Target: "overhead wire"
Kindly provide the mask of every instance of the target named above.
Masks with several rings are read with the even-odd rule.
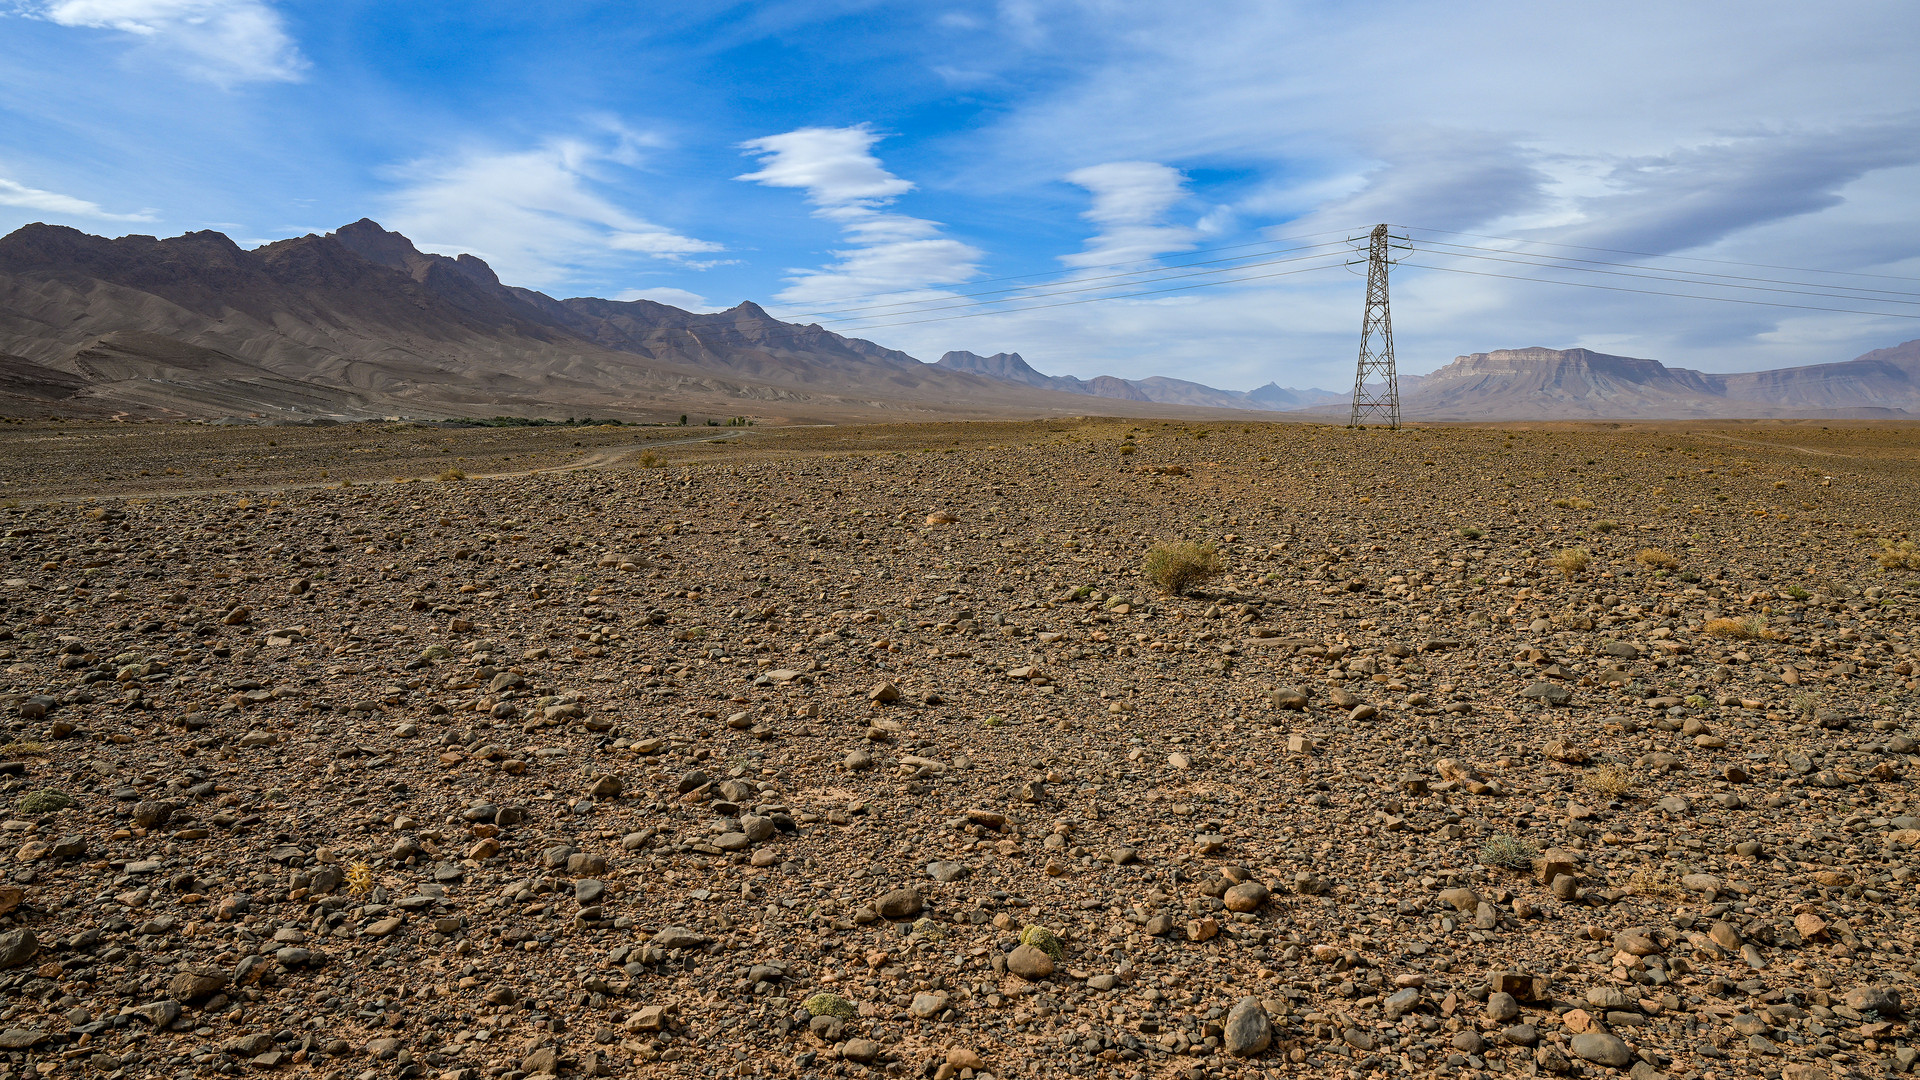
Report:
[[[1245,277],[1198,283],[1169,288],[1081,299],[1053,304],[1030,305],[1025,307],[987,310],[920,320],[874,324],[849,329],[859,331],[896,326],[902,326],[980,317],[988,315],[1073,306],[1115,299],[1165,294],[1245,281],[1262,280],[1346,266],[1345,260],[1336,263],[1332,262],[1269,274],[1251,275]],[[1316,258],[1328,258],[1324,254]],[[1301,260],[1284,260],[1288,262]]]
[[[1323,236],[1341,235],[1351,230],[1325,230],[1317,232],[1265,239],[1248,243],[1200,249],[1184,253],[1188,255],[1210,254],[1247,248],[1291,243]],[[1048,270],[976,280],[968,284],[978,285],[1040,277],[1049,277],[1060,272],[1056,270]],[[883,290],[815,301],[821,304],[829,304],[894,295],[899,290]],[[1101,270],[1136,265],[1149,260],[1130,260],[1104,264],[1097,264],[1076,268],[1080,270]],[[825,312],[797,312],[788,316],[796,319]],[[1141,272],[1151,271],[1154,267],[1148,267]]]
[[[1720,275],[1631,264],[1520,252],[1506,249],[1428,241],[1421,245],[1434,254],[1538,266],[1587,273],[1637,277],[1714,287],[1823,296],[1877,303],[1890,303],[1920,306],[1920,292],[1842,287],[1789,280],[1733,275]],[[1769,282],[1775,285],[1801,285],[1803,289],[1774,288],[1745,282]],[[1889,297],[1916,297],[1912,300],[1893,299]],[[1604,269],[1600,267],[1631,268],[1627,269]],[[1498,255],[1518,256],[1504,259]],[[1634,270],[1652,271],[1635,274]]]
[[[1110,274],[1070,277],[1037,285],[942,294],[916,299],[781,315],[781,321],[817,316],[847,334],[1162,295],[1297,275],[1345,265],[1354,236],[1291,247],[1274,246],[1336,234],[1326,231],[1191,252],[1201,254],[1261,248],[1242,255],[1159,265]],[[1731,296],[1625,286],[1398,259],[1400,265],[1449,273],[1627,293],[1785,309],[1916,319],[1920,314],[1794,303],[1750,297],[1755,293],[1799,295],[1874,305],[1920,306],[1920,292],[1722,273],[1420,239],[1411,252],[1437,259],[1501,263],[1549,271],[1643,279],[1680,286],[1751,294]],[[1656,259],[1672,259],[1728,266],[1904,281],[1920,279],[1675,256],[1403,226],[1408,233],[1432,233]],[[654,326],[699,335],[731,328],[689,324]],[[809,337],[825,330],[794,325],[783,334],[760,334],[762,342],[771,336]],[[1300,263],[1316,264],[1271,273],[1247,274],[1243,271]],[[1046,276],[1039,273],[980,280],[977,285]],[[874,293],[844,297],[833,303],[888,295]],[[1336,248],[1274,260],[1267,256]],[[1136,264],[1114,263],[1081,269],[1112,269]],[[1163,288],[1137,288],[1168,282],[1184,282]]]
[[[1788,309],[1857,314],[1906,319],[1920,319],[1920,314],[1876,311],[1794,304],[1729,297],[1681,293],[1607,285],[1591,282],[1565,281],[1554,279],[1520,275],[1504,274],[1461,268],[1408,262],[1401,265],[1452,273],[1611,291]]]
[[[936,311],[975,308],[988,308],[978,314],[988,314],[998,310],[1028,310],[1024,308],[1001,308],[989,306],[1016,302],[1020,300],[1106,291],[1142,284],[1149,284],[1301,262],[1340,256],[1345,265],[1345,251],[1334,253],[1325,252],[1289,258],[1250,263],[1189,274],[1167,274],[1114,285],[1101,285],[1078,289],[1023,290],[1017,295],[997,300],[950,304],[894,313],[890,315],[850,316],[833,322],[860,322]],[[1276,275],[1254,275],[1250,277],[1226,278],[1213,282],[1201,282],[1184,288],[1197,288]],[[1091,299],[1111,299],[1181,290],[1173,289],[1138,293],[1120,293],[1107,297],[1096,297]]]
[[[792,314],[789,318],[819,317],[850,312],[875,311],[937,303],[945,300],[974,298],[1010,294],[1015,300],[1024,296],[1068,292],[1095,291],[1100,288],[1118,288],[1147,281],[1229,272],[1288,261],[1246,262],[1266,256],[1331,247],[1346,248],[1347,242],[1343,240],[1286,248],[1280,248],[1224,259],[1170,264],[1116,274],[1064,279],[1041,286],[988,290],[972,293],[947,293],[918,300],[904,300],[890,303]],[[1145,276],[1143,280],[1083,290],[1066,290],[1063,286]],[[1195,267],[1217,267],[1190,275],[1170,274],[1166,272]]]
[[[1787,270],[1796,272],[1872,278],[1920,283],[1920,277],[1828,270],[1679,255],[1655,253],[1560,243],[1534,239],[1516,238],[1416,226],[1394,226],[1408,231],[1429,232],[1514,243],[1631,255],[1643,258],[1656,258],[1763,269]]]

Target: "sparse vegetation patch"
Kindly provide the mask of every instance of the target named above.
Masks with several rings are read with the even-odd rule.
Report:
[[[1155,544],[1149,549],[1142,570],[1148,579],[1171,595],[1182,596],[1195,586],[1220,575],[1224,569],[1217,547],[1212,542],[1173,542]]]

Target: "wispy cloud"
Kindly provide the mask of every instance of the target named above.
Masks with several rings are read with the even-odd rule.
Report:
[[[262,0],[27,0],[17,6],[26,13],[63,26],[114,31],[128,35],[199,76],[223,85],[242,82],[299,80],[310,65],[288,32],[279,11]]]
[[[832,252],[837,261],[827,267],[793,271],[778,299],[793,305],[884,293],[893,301],[928,297],[932,286],[957,283],[975,275],[981,251],[943,234],[941,223],[887,210],[897,197],[913,190],[914,184],[887,171],[871,149],[880,137],[865,124],[842,128],[804,128],[743,143],[740,148],[759,159],[761,168],[736,178],[772,187],[805,190],[815,216],[836,223],[853,246]]]
[[[1845,201],[1841,190],[1870,173],[1920,163],[1920,115],[1896,121],[1846,126],[1822,131],[1770,132],[1679,147],[1663,154],[1633,157],[1618,161],[1604,176],[1608,191],[1577,201],[1579,222],[1566,230],[1568,240],[1656,252],[1681,251],[1713,244],[1744,230],[1837,207]]]
[[[1165,223],[1168,212],[1188,197],[1185,176],[1178,170],[1160,163],[1122,160],[1083,168],[1068,174],[1065,179],[1092,194],[1092,206],[1081,216],[1100,228],[1083,251],[1060,258],[1065,264],[1076,267],[1136,261],[1166,253],[1192,249],[1201,234],[1200,228]]]
[[[120,213],[109,212],[94,202],[59,193],[30,187],[6,178],[0,178],[0,205],[17,207],[52,216],[117,221],[145,222],[155,220],[152,212]]]
[[[607,193],[615,168],[637,165],[648,138],[615,126],[602,138],[557,137],[525,150],[472,150],[445,158],[415,162],[395,171],[403,186],[390,199],[389,223],[426,250],[473,253],[487,260],[509,282],[540,286],[565,281],[627,255],[640,255],[697,269],[713,264],[692,257],[723,251],[720,244],[691,237],[648,221],[621,207]]]

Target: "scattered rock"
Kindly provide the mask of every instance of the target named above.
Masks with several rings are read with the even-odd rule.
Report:
[[[918,890],[911,888],[902,888],[884,894],[876,904],[876,909],[882,918],[897,921],[907,920],[916,916],[923,910],[924,902]]]
[[[1046,952],[1032,945],[1022,944],[1015,947],[1007,956],[1007,967],[1010,972],[1031,982],[1050,977],[1055,969],[1054,961]]]
[[[1571,1047],[1575,1055],[1584,1060],[1613,1068],[1624,1068],[1633,1060],[1631,1051],[1623,1041],[1608,1033],[1590,1030],[1574,1036],[1571,1042]]]
[[[1223,1025],[1222,1044],[1229,1054],[1238,1058],[1249,1058],[1264,1053],[1272,1043],[1272,1025],[1262,1002],[1256,997],[1248,996],[1241,998],[1228,1014]]]

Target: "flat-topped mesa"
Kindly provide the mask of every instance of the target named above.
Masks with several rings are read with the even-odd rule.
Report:
[[[1766,372],[1720,374],[1668,366],[1656,360],[1608,354],[1582,348],[1560,350],[1542,347],[1496,350],[1459,356],[1429,375],[1402,378],[1403,409],[1410,415],[1427,419],[1670,419],[1751,416],[1897,416],[1920,409],[1920,342],[1911,342],[1848,362]]]
[[[1701,373],[1687,369],[1670,368],[1656,360],[1599,353],[1583,348],[1560,350],[1537,347],[1498,350],[1455,357],[1455,361],[1425,377],[1421,384],[1428,388],[1443,380],[1495,376],[1531,379],[1547,385],[1572,386],[1577,379],[1598,387],[1610,382],[1653,387],[1672,381],[1698,392],[1712,393],[1716,391]]]

